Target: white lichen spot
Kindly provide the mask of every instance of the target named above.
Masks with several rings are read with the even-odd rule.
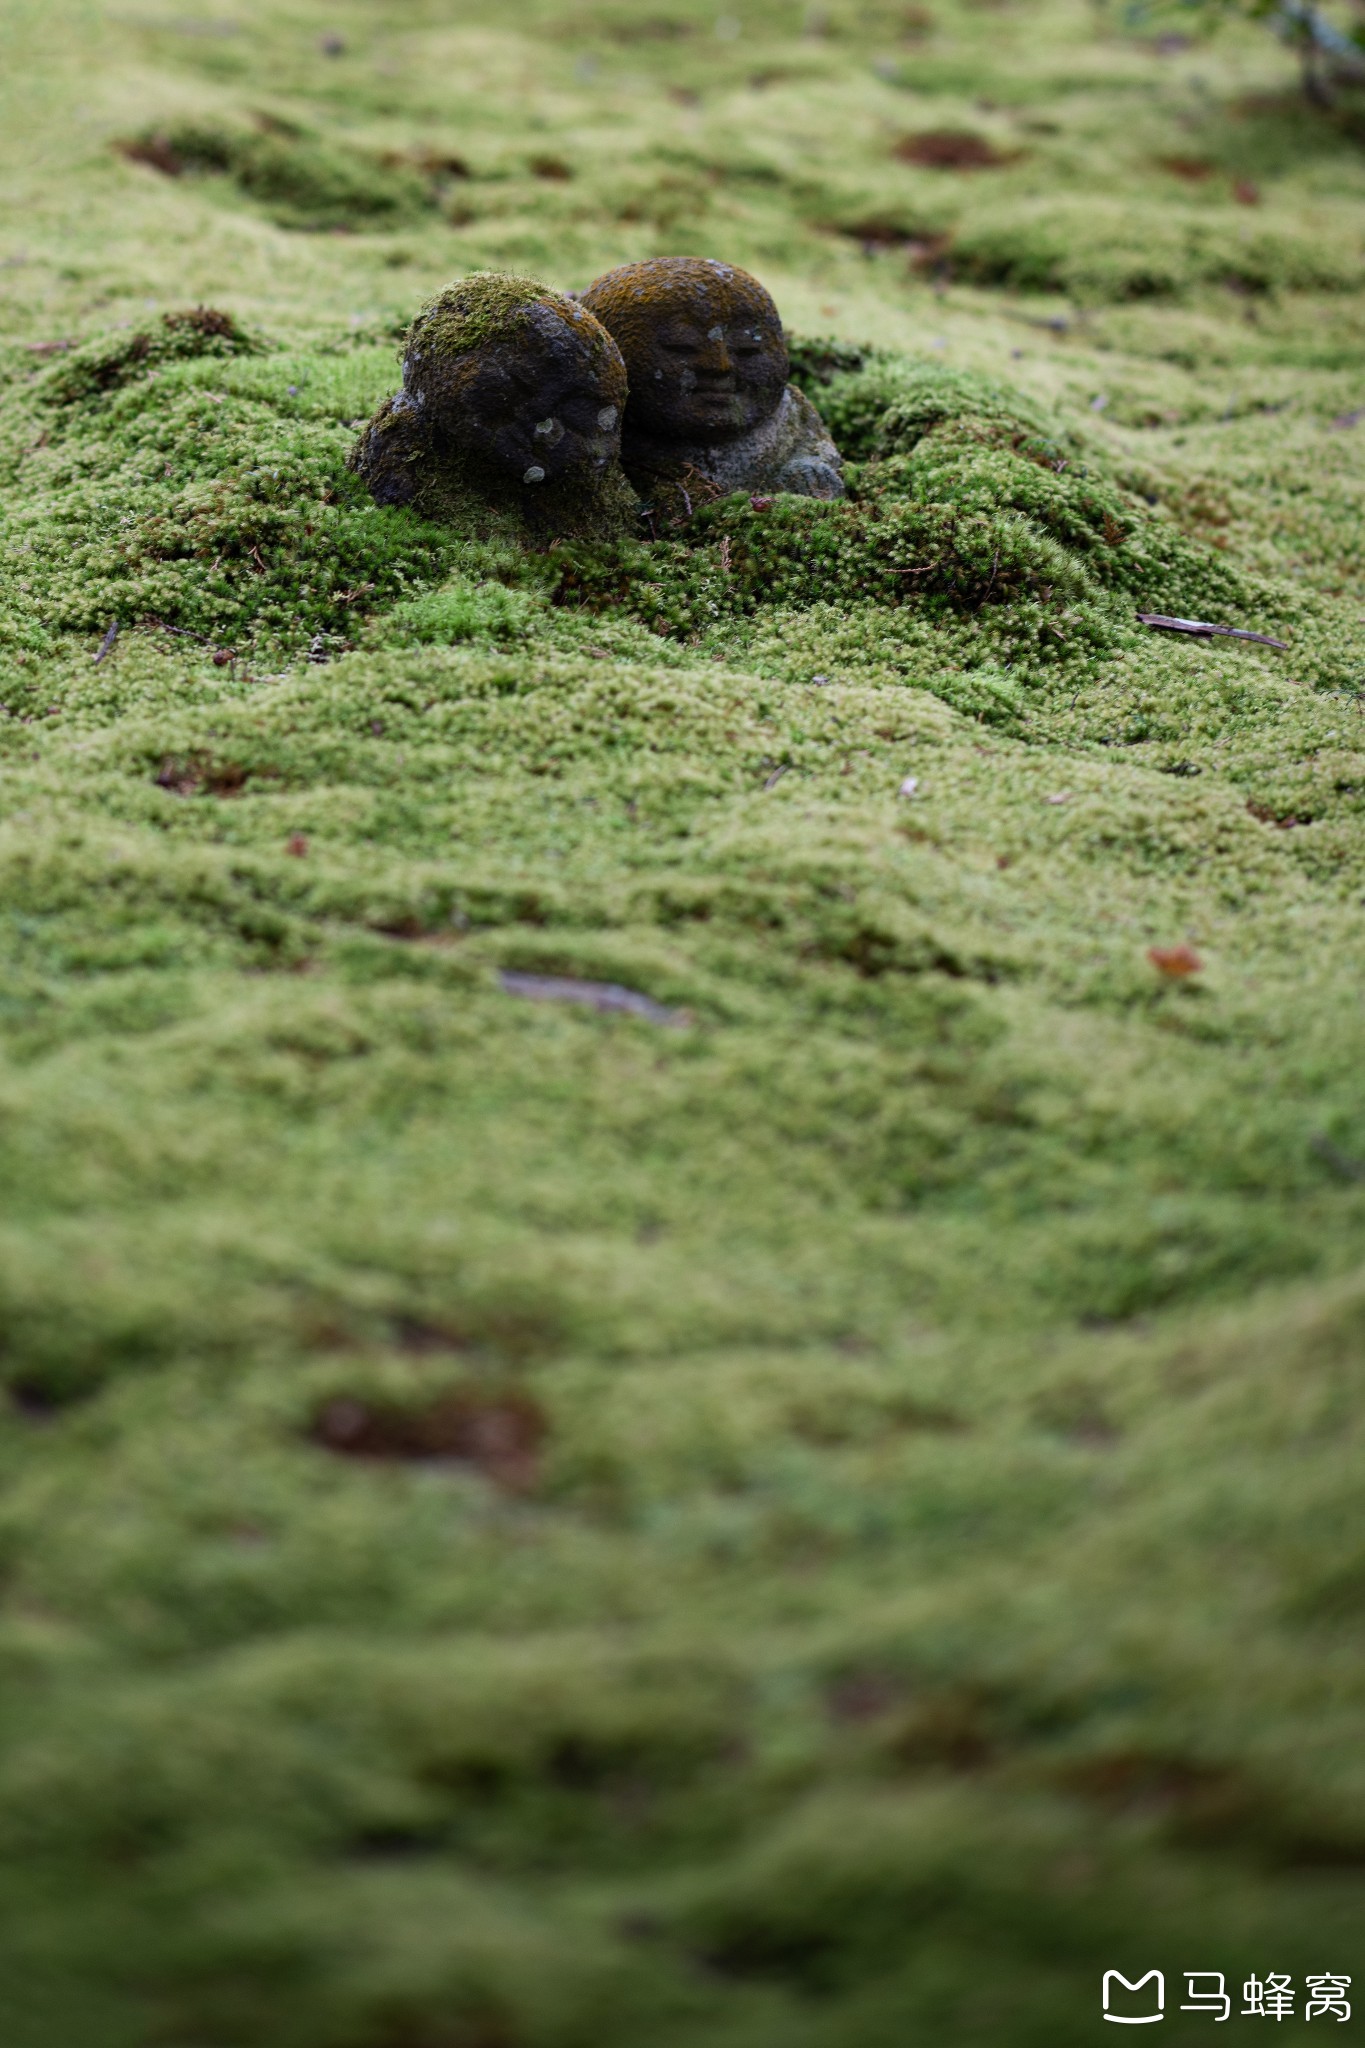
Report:
[[[523,482],[527,484],[536,484],[545,480],[545,469],[539,465],[532,464],[524,471]]]

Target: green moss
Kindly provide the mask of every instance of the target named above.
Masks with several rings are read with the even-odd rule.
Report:
[[[972,613],[994,675],[981,691],[947,684],[949,701],[995,719],[1019,708],[1022,691],[1063,664],[1083,670],[1122,648],[1140,645],[1133,614],[1140,609],[1175,611],[1185,616],[1254,618],[1264,630],[1300,613],[1299,594],[1235,571],[1220,552],[1189,537],[1114,480],[1108,460],[1027,398],[975,377],[884,355],[869,367],[835,375],[817,391],[829,421],[851,451],[873,454],[850,479],[849,498],[839,504],[735,498],[701,509],[679,539],[601,550],[566,550],[557,602],[608,611],[625,605],[656,631],[691,639],[769,606],[800,610],[815,604],[850,605],[870,637],[886,634],[886,612],[910,608],[934,621]]]
[[[420,310],[409,331],[405,353],[418,349],[441,358],[462,356],[492,343],[516,340],[528,309],[535,304],[560,304],[559,296],[534,279],[509,274],[477,273],[436,295]]]
[[[47,427],[41,449],[24,459],[22,499],[4,519],[10,548],[7,594],[27,632],[103,630],[109,622],[156,622],[242,652],[300,645],[318,632],[346,633],[358,610],[401,594],[406,583],[438,576],[451,544],[439,531],[376,509],[344,470],[349,434],[332,423],[293,420],[266,403],[217,393],[183,362],[186,343],[175,329],[157,349],[106,343],[58,366],[39,396],[66,406],[83,397],[81,409]],[[192,331],[195,355],[217,356],[227,343]]]
[[[121,145],[124,155],[176,178],[189,174],[223,174],[283,228],[316,230],[403,225],[436,207],[442,184],[400,157],[367,153],[341,140],[327,140],[289,123],[263,119],[251,131],[196,123],[175,123],[149,130]]]
[[[418,643],[445,644],[486,639],[524,639],[539,621],[539,612],[530,594],[494,581],[474,583],[462,578],[408,600],[396,608],[385,623],[387,633],[407,633]]]
[[[1099,301],[1178,297],[1210,284],[1228,285],[1255,293],[1273,294],[1286,290],[1355,291],[1360,285],[1358,253],[1346,235],[1286,225],[1265,227],[1248,220],[1247,209],[1227,206],[1194,214],[1179,205],[1151,211],[1139,225],[1123,202],[1090,197],[1027,202],[1003,209],[987,209],[951,236],[946,261],[962,279],[1035,291],[1060,291]]]
[[[1350,140],[1294,103],[1288,59],[1261,27],[1171,58],[1067,5],[949,7],[903,52],[901,10],[836,5],[827,25],[751,0],[731,41],[689,0],[661,28],[637,7],[288,11],[267,0],[157,25],[60,4],[8,13],[0,165],[23,204],[0,267],[0,1570],[0,1942],[6,2048],[640,2048],[878,2048],[920,2037],[971,2048],[1093,2043],[1103,1971],[1163,1969],[1175,2042],[1204,2038],[1176,1996],[1192,1963],[1228,1977],[1352,1969],[1365,1834],[1359,1727],[1365,861],[1359,377],[1365,298],[1345,269],[1365,176]],[[366,506],[344,458],[386,392],[411,308],[465,270],[542,271],[559,288],[661,248],[714,253],[760,274],[796,330],[795,369],[855,457],[847,505],[720,503],[658,540],[531,547]],[[205,127],[381,160],[468,157],[459,225],[433,206],[300,238],[228,171],[165,177],[108,144],[168,108]],[[346,1455],[317,1426],[333,1402],[413,1416],[452,1400],[483,1422],[436,1460]],[[983,131],[1007,162],[969,174],[904,163],[895,138],[930,126]],[[1028,288],[945,277],[927,231],[1040,258]],[[1270,629],[1288,649],[1149,632],[1138,606]],[[525,994],[564,976],[640,991],[672,1020]],[[1265,240],[1265,291],[1214,282],[1242,233]],[[232,332],[161,321],[196,300],[230,314]],[[829,233],[832,219],[892,226],[917,247]],[[1182,980],[1150,958],[1182,946],[1203,963]]]

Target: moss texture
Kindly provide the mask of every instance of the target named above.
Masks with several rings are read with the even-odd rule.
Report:
[[[459,18],[425,1],[183,0],[164,18],[6,0],[0,140],[0,1064],[0,1967],[7,2048],[748,2048],[1080,2048],[1097,2037],[1101,1972],[1165,1969],[1176,2043],[1209,2024],[1175,2011],[1186,1967],[1257,1976],[1357,1969],[1365,1825],[1359,1497],[1365,1258],[1365,745],[1359,144],[1298,106],[1284,53],[1263,32],[1170,53],[1079,6],[750,5],[717,36],[714,7],[516,0]],[[719,500],[658,541],[523,546],[371,503],[345,457],[388,391],[412,307],[480,268],[581,288],[613,265],[663,253],[711,253],[761,276],[795,336],[791,365],[849,458],[847,502]],[[171,175],[119,145],[184,124],[261,135],[260,115],[356,162],[464,160],[432,203],[344,235],[282,225],[236,172]],[[1288,647],[1149,632],[1139,609],[1261,630]],[[959,131],[991,145],[976,170],[914,160],[904,138]]]

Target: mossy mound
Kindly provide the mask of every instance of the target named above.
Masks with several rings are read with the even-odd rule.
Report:
[[[1360,251],[1348,234],[1323,232],[1321,224],[1306,218],[1294,227],[1260,225],[1245,206],[1225,205],[1215,214],[1193,214],[1181,203],[1150,207],[1140,219],[1120,199],[1051,197],[985,209],[946,237],[936,261],[962,280],[1038,292],[1062,291],[1093,302],[1178,298],[1218,284],[1269,296],[1286,291],[1357,291],[1361,283]]]
[[[389,228],[409,223],[438,206],[447,182],[440,163],[420,167],[396,154],[367,152],[337,139],[326,140],[296,124],[263,118],[252,129],[188,122],[153,127],[119,145],[122,155],[171,177],[219,175],[260,206],[271,220],[288,229],[321,231],[351,228]]]
[[[125,336],[100,336],[59,356],[58,360],[37,379],[31,394],[38,402],[56,406],[77,405],[98,399],[136,377],[149,375],[165,364],[190,360],[231,358],[258,352],[263,345],[226,312],[204,306],[164,314],[157,323]]]
[[[6,611],[0,649],[41,649],[58,632],[149,621],[263,658],[271,648],[297,647],[319,633],[345,636],[362,613],[439,574],[451,553],[451,536],[376,509],[345,468],[352,435],[334,416],[303,416],[292,377],[327,374],[333,360],[323,349],[302,365],[213,310],[195,309],[128,336],[100,337],[65,355],[0,401],[0,460],[15,490],[3,514]]]
[[[603,611],[626,608],[659,632],[686,638],[768,606],[799,608],[821,603],[922,611],[928,617],[974,614],[1007,667],[1093,661],[1133,640],[1133,612],[1142,608],[1203,618],[1231,613],[1269,623],[1299,607],[1296,594],[1240,573],[1216,550],[1191,538],[1117,481],[1105,459],[1022,395],[977,377],[884,354],[858,369],[834,373],[814,386],[819,406],[849,453],[868,456],[850,476],[848,500],[832,506],[786,497],[763,500],[734,496],[700,510],[679,536],[609,550],[567,549],[556,592],[558,602]]]

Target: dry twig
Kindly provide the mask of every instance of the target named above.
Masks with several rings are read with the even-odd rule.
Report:
[[[1138,622],[1155,629],[1179,632],[1199,636],[1212,636],[1231,637],[1280,649],[1287,649],[1288,643],[1256,632],[1215,623],[1190,620],[1159,614],[1137,613]]]

